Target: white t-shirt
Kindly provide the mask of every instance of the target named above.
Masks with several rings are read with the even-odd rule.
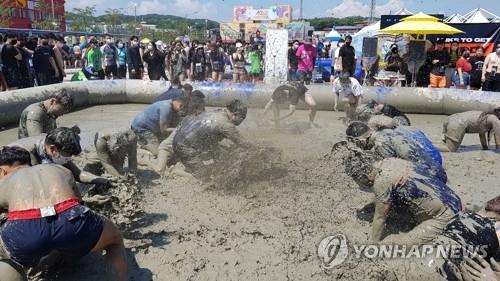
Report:
[[[358,96],[363,96],[362,87],[356,79],[352,77],[350,77],[350,83],[346,83],[346,84],[341,83],[339,78],[336,78],[333,84],[333,92],[337,94],[337,93],[342,97],[348,97],[349,95]]]

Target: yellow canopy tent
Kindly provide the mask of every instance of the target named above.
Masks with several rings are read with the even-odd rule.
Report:
[[[151,42],[152,41],[148,38],[143,38],[140,42],[144,44],[147,44]]]
[[[400,22],[379,31],[382,33],[395,34],[406,34],[429,35],[447,35],[461,33],[465,33],[449,25],[442,23],[438,18],[430,16],[420,12],[420,13],[404,18]]]

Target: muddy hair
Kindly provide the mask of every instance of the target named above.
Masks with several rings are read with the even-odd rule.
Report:
[[[351,150],[349,155],[344,160],[344,165],[346,174],[353,178],[355,182],[362,186],[372,186],[373,184],[368,175],[372,174],[373,168],[373,164],[378,161],[383,160],[374,153],[375,152],[369,151],[363,151]]]
[[[61,151],[68,154],[73,155],[79,155],[82,150],[80,144],[80,136],[76,133],[74,128],[61,127],[53,130],[48,133],[45,139],[45,145],[53,145],[57,147]]]
[[[233,113],[240,118],[244,120],[246,118],[247,112],[247,106],[243,104],[244,103],[237,99],[233,99],[232,101],[228,103],[226,107],[229,111]]]
[[[4,146],[0,151],[0,165],[6,165],[11,166],[15,164],[24,165],[31,165],[30,153],[25,149],[17,146],[13,146],[9,147],[8,146]]]
[[[480,115],[478,119],[478,123],[480,124],[486,121],[488,115],[493,115],[500,119],[500,107],[497,107],[492,110],[483,112]],[[487,133],[487,142],[488,146],[491,139],[491,130],[493,129],[489,129]]]
[[[490,200],[486,203],[485,210],[489,212],[494,212],[498,215],[500,215],[500,196],[498,196]]]
[[[357,121],[355,121],[351,123],[346,130],[346,135],[350,137],[359,137],[363,135],[368,132],[370,128],[369,127],[366,123]]]
[[[205,111],[205,99],[204,101],[205,96],[201,91],[197,90],[194,90],[189,97],[187,107],[187,113],[188,115],[192,115],[192,114],[196,115],[204,111]]]
[[[50,96],[49,98],[53,98],[66,109],[69,110],[73,107],[73,98],[65,89],[61,89],[60,91],[55,94]]]

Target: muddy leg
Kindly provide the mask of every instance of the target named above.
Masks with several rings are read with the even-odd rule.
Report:
[[[128,279],[127,259],[122,236],[120,232],[114,224],[110,220],[105,219],[104,229],[99,240],[92,250],[92,252],[106,250],[106,258],[110,263],[112,267],[117,278],[113,280],[117,280],[124,281]]]
[[[157,171],[161,176],[164,173],[166,168],[169,161],[172,157],[174,153],[173,150],[173,140],[175,136],[175,132],[174,130],[167,138],[161,142],[158,148],[158,162]]]

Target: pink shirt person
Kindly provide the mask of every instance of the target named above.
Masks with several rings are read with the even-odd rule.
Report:
[[[317,55],[316,53],[316,49],[312,44],[308,44],[306,43],[298,47],[296,52],[296,56],[299,58],[298,71],[307,72],[312,72],[314,67],[314,59]]]

